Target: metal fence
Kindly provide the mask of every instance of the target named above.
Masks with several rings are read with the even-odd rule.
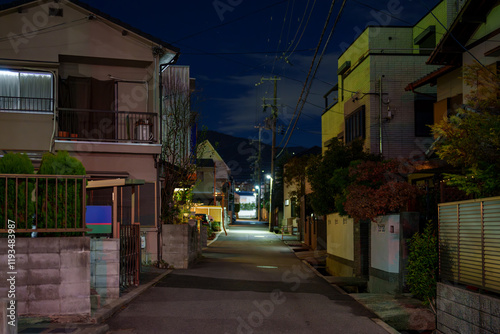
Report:
[[[439,204],[439,239],[440,273],[441,279],[472,286],[495,292],[500,292],[500,197],[489,198]]]
[[[140,260],[140,224],[133,224],[131,225],[120,225],[120,287],[139,286]]]
[[[120,142],[153,143],[157,141],[157,125],[158,118],[156,113],[136,112],[108,111],[81,109],[77,109],[59,108],[58,122],[59,126],[58,139]]]
[[[8,233],[8,221],[15,222],[15,233],[52,233],[83,232],[87,231],[85,220],[86,198],[86,176],[14,174],[0,174],[0,233]]]

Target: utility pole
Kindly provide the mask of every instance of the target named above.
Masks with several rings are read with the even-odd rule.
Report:
[[[272,110],[270,119],[270,127],[272,131],[272,138],[271,161],[271,185],[274,180],[275,175],[274,170],[275,157],[276,149],[276,123],[278,115],[277,99],[277,81],[282,79],[276,76],[269,78],[261,78],[261,82],[255,85],[261,84],[265,81],[274,81],[274,92],[272,101],[271,105],[266,103],[266,98],[263,98],[263,102],[264,112],[270,106]],[[274,230],[272,225],[275,219],[274,215],[274,211],[272,208],[272,189],[271,187],[270,196],[270,201],[269,224],[269,231]]]

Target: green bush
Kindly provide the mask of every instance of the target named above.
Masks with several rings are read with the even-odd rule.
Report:
[[[429,222],[422,233],[417,233],[411,238],[409,246],[409,251],[406,281],[411,293],[423,300],[423,305],[430,305],[435,313],[435,309],[436,287],[438,271],[438,254],[437,245],[438,241],[431,223]]]
[[[220,222],[214,221],[212,222],[211,223],[211,229],[215,231],[220,231],[221,227],[221,226]]]
[[[34,212],[34,204],[31,197],[34,187],[34,179],[17,179],[17,208],[16,205],[16,180],[12,179],[7,181],[4,179],[0,179],[0,228],[6,228],[6,220],[9,219],[16,221],[18,228],[31,228],[32,216]],[[29,158],[25,154],[17,153],[7,153],[0,160],[0,174],[34,174],[34,168]],[[7,200],[7,218],[5,214],[5,205]],[[7,198],[5,195],[5,189],[7,186]]]
[[[47,220],[47,228],[82,228],[82,200],[81,196],[83,189],[83,180],[67,180],[60,180],[50,179],[46,182],[42,179],[39,186],[38,212],[40,212],[39,219],[39,226],[44,228]],[[85,168],[79,160],[70,156],[67,152],[61,151],[56,154],[49,153],[43,154],[41,165],[38,173],[44,175],[86,175]]]

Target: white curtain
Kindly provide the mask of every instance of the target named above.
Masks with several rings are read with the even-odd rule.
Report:
[[[45,73],[12,71],[6,71],[0,70],[0,109],[9,110],[34,111],[51,112],[53,109],[53,78],[52,74]]]
[[[21,72],[19,77],[20,87],[20,97],[22,97],[21,102],[21,109],[33,111],[51,111],[52,83],[52,74],[47,74],[37,73]]]
[[[19,109],[19,101],[20,91],[19,72],[8,71],[0,70],[0,109],[11,110]]]

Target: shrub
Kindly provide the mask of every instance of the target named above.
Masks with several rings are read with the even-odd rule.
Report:
[[[7,185],[5,179],[0,179],[0,228],[6,228],[5,223],[7,219],[15,220],[18,228],[31,228],[31,217],[34,212],[34,204],[31,197],[34,187],[34,180],[17,179],[17,208],[16,205],[16,180],[12,179],[7,181]],[[0,174],[34,174],[34,168],[29,158],[25,154],[17,153],[7,153],[0,160]],[[5,213],[5,203],[7,201],[7,218]],[[7,187],[7,198],[5,195],[5,187]]]
[[[220,222],[213,221],[215,222],[211,222],[211,229],[213,229],[215,231],[220,231],[221,227]]]
[[[409,251],[406,281],[411,293],[423,300],[424,305],[430,305],[435,313],[435,306],[438,260],[437,241],[437,237],[434,233],[432,224],[429,222],[422,233],[417,233],[411,238],[409,246]]]
[[[47,228],[82,228],[82,201],[81,194],[83,190],[82,180],[70,181],[50,179],[46,182],[41,180],[39,188],[38,212],[40,212],[39,222],[47,221]],[[79,160],[70,156],[68,152],[60,151],[55,155],[51,153],[47,153],[43,155],[41,165],[38,173],[45,175],[86,175],[85,168]]]

